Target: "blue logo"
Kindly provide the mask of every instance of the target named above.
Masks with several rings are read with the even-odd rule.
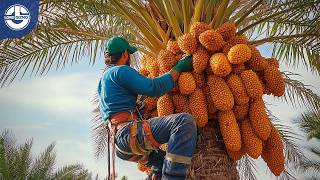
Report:
[[[38,19],[39,9],[39,0],[5,0],[4,2],[0,0],[0,39],[13,38],[19,38],[26,35],[32,31],[36,24]]]

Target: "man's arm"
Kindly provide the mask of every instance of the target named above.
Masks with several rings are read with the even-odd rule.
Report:
[[[138,94],[150,96],[160,96],[168,92],[174,88],[175,81],[173,76],[177,76],[175,75],[171,76],[171,73],[167,73],[161,76],[152,79],[150,78],[145,77],[140,74],[134,69],[128,66],[124,66],[120,68],[117,75],[119,84],[133,92],[133,93]]]
[[[175,82],[177,81],[180,75],[180,72],[177,71],[173,69],[172,69],[168,72],[170,73],[172,77]]]
[[[192,66],[192,57],[190,56],[186,56],[180,60],[179,61],[169,72],[163,75],[153,79],[147,78],[138,73],[137,71],[132,68],[128,66],[124,66],[119,69],[119,83],[121,84],[128,89],[137,94],[147,95],[148,96],[160,96],[168,92],[175,87],[174,86],[174,85],[177,80],[178,79],[181,72],[190,71],[192,71],[193,67]]]

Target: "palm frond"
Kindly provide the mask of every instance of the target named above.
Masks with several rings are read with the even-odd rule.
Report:
[[[320,96],[312,91],[309,87],[311,86],[307,85],[306,85],[302,82],[298,80],[292,79],[291,77],[295,76],[299,76],[296,74],[292,74],[294,73],[286,72],[288,73],[284,73],[286,86],[286,91],[284,97],[283,95],[284,100],[288,103],[290,103],[295,107],[299,106],[302,107],[306,107],[309,111],[319,112],[320,108]]]
[[[32,140],[28,140],[30,141],[26,141],[24,145],[21,145],[18,149],[18,151],[16,159],[14,163],[14,164],[16,166],[12,167],[12,169],[15,173],[15,177],[17,178],[22,177],[27,177],[29,172],[31,168],[32,163],[31,154]]]
[[[0,137],[1,142],[0,153],[1,157],[0,162],[0,173],[3,178],[4,176],[4,179],[10,179],[10,178],[15,176],[15,172],[13,171],[12,170],[15,165],[15,163],[14,163],[18,153],[17,150],[16,143],[16,139],[12,132],[6,129],[7,130],[4,130]]]
[[[243,156],[238,162],[237,166],[238,166],[239,177],[242,179],[252,180],[256,180],[257,179],[257,175],[256,177],[258,171],[257,166],[253,159],[247,155]]]
[[[73,165],[68,165],[61,168],[56,171],[52,176],[53,179],[73,179],[84,180],[88,179],[88,178],[90,174],[82,165],[78,164],[71,164]]]
[[[272,56],[276,57],[280,60],[286,62],[287,65],[296,68],[302,64],[313,72],[319,75],[320,71],[320,64],[318,60],[320,56],[320,41],[319,43],[320,35],[319,29],[320,15],[320,0],[308,0],[304,1],[300,0],[288,0],[284,1],[265,1],[261,6],[257,7],[254,11],[250,12],[250,16],[246,18],[239,23],[241,29],[238,34],[246,33],[250,37],[254,37],[254,44],[257,45],[267,43],[271,43],[273,47],[273,51]],[[245,12],[244,11],[242,16],[248,15],[249,11]]]
[[[320,74],[320,64],[319,60],[320,56],[320,33],[316,34],[304,34],[299,37],[295,37],[295,35],[291,38],[277,40],[273,41],[274,46],[273,51],[273,56],[278,58],[285,62],[289,66],[296,68],[302,64],[306,69],[317,74]]]
[[[109,134],[108,135],[107,130],[101,116],[99,106],[99,98],[97,94],[96,93],[93,99],[94,109],[92,112],[93,114],[92,122],[93,124],[91,128],[93,130],[91,130],[94,142],[95,148],[95,156],[96,158],[100,158],[104,156],[107,151],[108,142],[107,142]]]
[[[290,170],[289,167],[286,166],[284,171],[282,172],[280,176],[277,177],[278,180],[299,180],[293,173],[288,170]]]
[[[298,170],[301,172],[305,172],[309,171],[309,173],[315,174],[319,174],[320,172],[320,162],[319,160],[311,159],[313,160],[307,159],[301,162]]]
[[[55,152],[54,151],[55,143],[53,143],[49,145],[44,152],[40,154],[40,155],[35,161],[30,171],[29,178],[30,179],[47,179],[51,177],[53,173],[53,169],[55,164],[56,156]]]
[[[79,8],[74,10],[65,9],[65,13],[61,14],[64,9],[60,9],[58,10],[51,7],[48,9],[53,12],[48,16],[44,10],[42,18],[39,22],[37,27],[28,35],[21,39],[10,39],[0,41],[1,50],[0,51],[0,86],[4,86],[11,83],[19,74],[22,78],[26,72],[33,74],[45,74],[52,68],[58,69],[63,68],[68,64],[72,65],[85,57],[89,59],[88,64],[93,64],[97,57],[101,56],[104,41],[114,35],[123,35],[131,41],[135,39],[132,35],[128,35],[128,30],[122,25],[128,23],[113,16],[103,15],[96,16],[95,14],[85,13],[81,14],[84,10]]]
[[[316,147],[311,147],[310,150],[311,152],[319,156],[320,158],[320,148]]]
[[[316,112],[305,112],[307,113],[302,113],[301,117],[295,120],[295,121],[300,127],[300,129],[306,133],[308,137],[308,139],[315,138],[316,138],[320,139],[320,114]]]
[[[5,152],[4,143],[4,139],[2,138],[0,138],[0,178],[2,179],[6,179],[8,176],[9,178],[8,173],[8,169],[6,161]]]

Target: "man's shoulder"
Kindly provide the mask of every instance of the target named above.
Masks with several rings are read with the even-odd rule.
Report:
[[[133,68],[129,66],[125,65],[118,65],[120,66],[115,66],[114,69],[111,70],[116,73],[121,73],[119,74],[123,73],[128,73],[137,71]]]
[[[125,74],[136,71],[135,69],[129,66],[125,65],[118,65],[120,66],[115,66],[108,68],[104,74],[105,78],[107,76],[117,76],[123,74]]]

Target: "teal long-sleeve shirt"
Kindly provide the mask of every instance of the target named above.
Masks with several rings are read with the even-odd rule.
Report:
[[[135,110],[137,95],[155,96],[159,96],[163,95],[168,92],[174,88],[174,81],[170,73],[168,73],[153,79],[144,77],[140,74],[134,69],[129,66],[123,65],[119,66],[113,66],[108,68],[104,73],[99,82],[98,89],[98,93],[100,104],[100,110],[103,120],[105,121],[115,113],[124,111]]]

